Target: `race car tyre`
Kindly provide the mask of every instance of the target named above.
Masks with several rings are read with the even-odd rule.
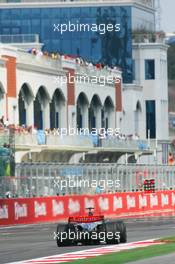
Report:
[[[105,237],[101,237],[101,234],[105,234],[105,224],[104,223],[102,224],[97,226],[96,233],[97,231],[97,239],[93,239],[92,244],[94,245],[98,245],[102,242],[104,242]]]
[[[70,232],[75,232],[74,226],[70,224],[58,224],[57,227],[57,234],[56,238],[57,246],[60,247],[65,246],[69,246],[73,244],[74,240],[74,238],[70,238],[69,235]]]
[[[117,225],[118,223],[118,229],[120,233],[120,243],[126,243],[127,241],[127,235],[126,226],[123,221],[118,221]]]
[[[81,241],[83,245],[91,245],[92,243],[92,242],[89,235],[91,234],[87,231],[81,231]]]
[[[106,225],[106,243],[109,244],[119,244],[120,240],[118,236],[118,232],[119,232],[117,223],[115,222],[107,222]]]

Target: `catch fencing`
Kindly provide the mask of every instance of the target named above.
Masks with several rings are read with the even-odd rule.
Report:
[[[175,166],[155,165],[140,165],[132,164],[134,165],[105,164],[67,164],[45,163],[21,163],[16,165],[16,173],[15,177],[5,176],[7,177],[0,177],[0,197],[4,198],[9,192],[11,197],[37,197],[59,195],[88,194],[94,194],[124,192],[129,192],[144,191],[143,185],[145,180],[154,179],[155,185],[155,190],[175,190]]]

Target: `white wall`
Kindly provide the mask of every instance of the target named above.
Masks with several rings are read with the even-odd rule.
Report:
[[[136,85],[129,85],[129,84],[123,86],[123,109],[121,125],[121,130],[124,134],[129,135],[137,133],[140,137],[144,139],[146,137],[145,130],[146,129],[145,124],[145,107],[143,97],[143,88]],[[139,114],[138,118],[139,120],[138,129],[138,133],[136,130],[136,108],[138,101],[142,109],[140,110],[138,114]]]
[[[7,79],[6,68],[4,64],[5,63],[3,59],[2,61],[0,58],[0,88],[3,93],[3,97],[0,100],[0,118],[4,115],[6,121],[7,116],[6,118],[6,101],[7,85]]]
[[[168,90],[167,67],[167,50],[168,46],[164,44],[154,43],[145,43],[141,44],[135,44],[133,51],[133,58],[135,59],[136,69],[136,78],[135,82],[139,84],[143,87],[143,95],[144,101],[149,100],[155,100],[156,104],[156,125],[157,139],[168,139],[169,135],[168,128]],[[155,80],[145,80],[145,59],[155,59]]]
[[[135,134],[135,115],[136,105],[139,100],[141,107],[141,112],[139,116],[139,134],[141,138],[145,138],[146,134],[146,121],[145,100],[156,100],[156,116],[157,138],[160,139],[168,139],[168,96],[167,73],[167,46],[163,44],[149,43],[145,43],[141,44],[133,44],[133,57],[136,62],[136,77],[135,84],[127,85],[122,84],[123,88],[122,93],[123,113],[117,113],[115,112],[112,118],[110,126],[113,128],[120,128],[122,133],[127,134]],[[1,55],[5,54],[17,57],[17,98],[9,98],[8,102],[9,122],[18,124],[18,96],[21,88],[24,83],[27,83],[30,87],[32,91],[34,100],[40,86],[44,86],[49,94],[49,100],[51,100],[55,90],[60,88],[66,100],[66,107],[62,119],[64,122],[64,128],[69,124],[72,126],[76,127],[76,105],[67,107],[67,84],[60,84],[56,83],[56,77],[61,76],[65,76],[65,71],[60,68],[50,69],[35,60],[34,64],[29,63],[18,58],[19,51],[12,48],[7,48],[0,46],[0,53]],[[82,92],[86,93],[89,103],[91,102],[93,95],[97,94],[99,97],[103,106],[108,95],[112,100],[115,107],[115,87],[110,85],[100,86],[99,84],[85,83],[75,83],[75,102],[77,101],[78,95]],[[156,80],[145,80],[145,59],[155,59],[156,73],[155,71]],[[0,62],[0,82],[4,88],[5,92],[7,91],[7,79],[6,68],[4,64]],[[30,125],[33,125],[33,109],[31,108],[29,112]],[[6,112],[6,101],[4,96],[2,107],[4,116]],[[71,61],[70,67],[75,67]],[[67,67],[69,66],[68,60],[66,63]],[[94,70],[94,76],[96,73]]]

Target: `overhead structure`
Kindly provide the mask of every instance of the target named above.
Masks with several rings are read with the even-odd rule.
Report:
[[[156,19],[155,17],[156,21],[156,31],[159,31],[157,32],[161,31],[161,9],[160,0],[155,0],[155,4],[156,14]]]

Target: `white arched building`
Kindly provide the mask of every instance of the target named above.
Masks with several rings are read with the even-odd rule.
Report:
[[[167,46],[163,44],[149,44],[144,43],[142,48],[141,44],[137,46],[135,44],[133,54],[135,62],[136,75],[133,84],[123,84],[122,79],[122,72],[117,69],[99,69],[90,65],[81,65],[73,59],[64,57],[58,60],[54,60],[49,57],[34,55],[28,53],[17,48],[4,45],[0,45],[0,115],[11,124],[31,126],[35,126],[39,129],[68,128],[68,127],[79,128],[120,128],[121,133],[129,135],[132,134],[137,134],[143,139],[147,137],[150,124],[156,124],[156,132],[155,136],[159,139],[168,139],[168,120],[167,77],[164,73],[163,85],[159,79],[160,73],[166,71],[166,62]],[[155,61],[155,80],[144,80],[145,68],[145,62],[147,59]],[[149,123],[152,113],[152,104],[147,102],[155,102],[155,122]],[[164,113],[163,117],[160,113]]]

